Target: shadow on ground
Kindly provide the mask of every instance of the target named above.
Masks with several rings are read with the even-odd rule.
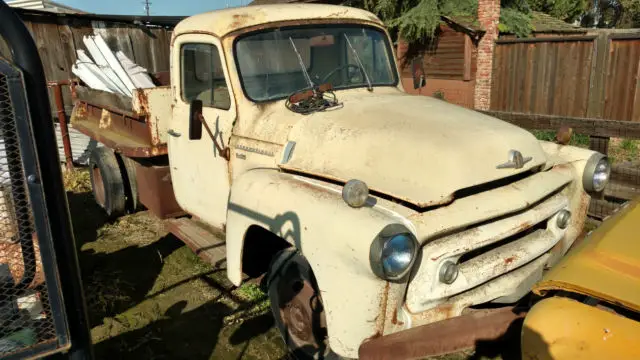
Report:
[[[234,288],[227,280],[224,266],[215,269],[204,263],[176,238],[166,232],[162,223],[145,212],[130,215],[110,222],[94,201],[90,192],[67,192],[74,228],[88,309],[95,354],[98,359],[279,359],[287,355],[283,344],[275,328],[266,297],[257,286]]]

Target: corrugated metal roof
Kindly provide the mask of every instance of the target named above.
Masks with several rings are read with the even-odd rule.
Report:
[[[83,11],[72,7],[71,7],[48,0],[13,0],[6,3],[12,7],[19,8],[35,10],[40,10],[59,13],[87,13]]]
[[[96,14],[90,13],[53,13],[49,11],[21,8],[14,8],[15,11],[20,17],[32,19],[42,16],[52,19],[56,17],[63,17],[74,18],[101,21],[119,22],[123,23],[142,24],[152,25],[166,27],[174,27],[177,23],[187,17],[185,16],[149,16],[123,15]]]

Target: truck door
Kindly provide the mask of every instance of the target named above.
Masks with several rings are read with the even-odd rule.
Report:
[[[174,86],[174,108],[168,132],[169,156],[173,186],[177,201],[184,210],[213,226],[222,227],[226,220],[227,201],[230,187],[228,162],[218,150],[208,132],[203,130],[201,139],[189,139],[189,118],[191,101],[195,99],[201,100],[203,105],[202,112],[205,121],[217,141],[223,148],[228,146],[236,113],[230,87],[222,49],[219,40],[211,36],[198,34],[188,34],[177,37],[172,52],[172,82]]]

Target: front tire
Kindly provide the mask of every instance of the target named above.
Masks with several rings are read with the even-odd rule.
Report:
[[[277,326],[286,344],[295,358],[300,359],[338,359],[341,358],[331,351],[329,347],[326,319],[322,301],[315,278],[310,266],[304,257],[297,250],[285,249],[276,255],[269,271],[268,295],[271,301],[271,309]]]

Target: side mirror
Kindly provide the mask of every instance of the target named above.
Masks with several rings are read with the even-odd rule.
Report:
[[[418,89],[424,87],[426,83],[423,66],[422,57],[417,57],[412,60],[411,66],[412,70],[413,80],[414,89]]]
[[[203,104],[201,100],[193,99],[190,105],[189,126],[189,140],[200,140],[202,136],[202,127],[203,125],[201,120]]]

